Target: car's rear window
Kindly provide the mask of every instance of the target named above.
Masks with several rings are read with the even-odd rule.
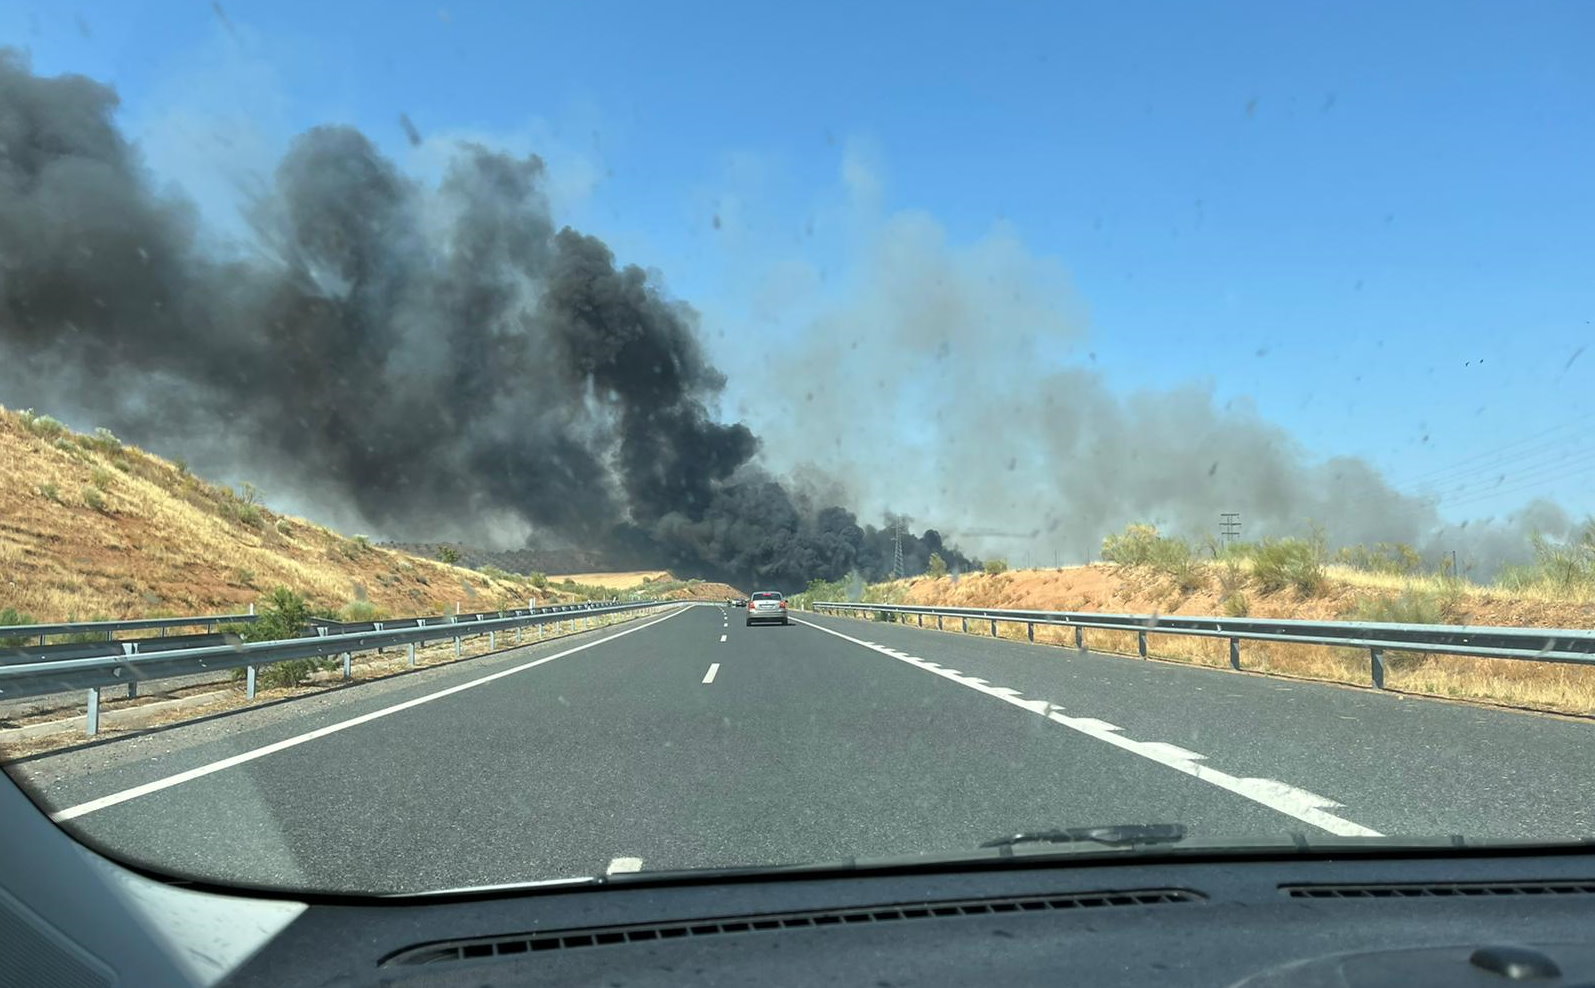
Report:
[[[753,594],[752,599],[757,600],[777,600],[781,599],[781,594],[774,592],[758,592]]]

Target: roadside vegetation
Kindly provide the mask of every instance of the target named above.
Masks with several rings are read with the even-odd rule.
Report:
[[[844,581],[812,584],[798,599],[805,606],[818,599],[1007,608],[1433,624],[1595,628],[1595,524],[1565,542],[1535,539],[1533,563],[1507,570],[1487,585],[1452,574],[1449,560],[1426,562],[1413,546],[1394,542],[1329,549],[1320,535],[1244,543],[1196,542],[1161,533],[1151,525],[1133,525],[1104,539],[1100,563],[1062,568],[922,576],[875,585]],[[1595,716],[1595,670],[1559,664],[1386,652],[1387,685],[1395,689],[1450,698],[1482,700],[1547,710]],[[1369,660],[1365,651],[1265,642],[1242,642],[1242,664],[1248,670],[1363,685],[1370,683]],[[1152,633],[1148,642],[1152,657],[1227,668],[1227,641]],[[1091,631],[1087,640],[1093,650],[1136,654],[1135,634]],[[1073,630],[1037,626],[1036,641],[1073,646]],[[999,625],[1000,636],[1023,639],[1023,624]],[[989,633],[989,623],[970,623],[971,633]]]

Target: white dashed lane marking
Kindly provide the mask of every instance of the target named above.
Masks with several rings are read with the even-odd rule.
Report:
[[[1141,742],[1122,736],[1120,727],[1095,718],[1067,716],[1059,706],[1043,700],[1027,700],[1015,689],[993,686],[984,680],[880,644],[859,639],[801,619],[799,623],[893,658],[1044,717],[1053,722],[1235,794],[1339,836],[1384,836],[1378,832],[1327,811],[1344,805],[1325,797],[1273,779],[1237,777],[1205,765],[1206,756],[1166,742]]]

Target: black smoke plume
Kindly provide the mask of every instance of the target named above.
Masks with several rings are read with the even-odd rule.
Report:
[[[116,93],[87,77],[38,77],[15,51],[0,56],[0,401],[53,409],[104,424],[154,449],[270,479],[311,503],[333,506],[399,539],[532,537],[603,549],[616,562],[667,566],[750,585],[794,587],[813,577],[837,578],[853,569],[878,578],[893,567],[893,536],[769,477],[757,464],[758,440],[745,426],[720,424],[710,411],[725,382],[699,343],[692,309],[666,296],[639,267],[618,267],[605,243],[554,223],[545,197],[542,161],[462,144],[440,184],[425,187],[403,174],[353,127],[318,127],[298,136],[251,210],[252,242],[242,251],[210,248],[189,206],[157,192],[113,120]],[[913,572],[936,550],[955,568],[969,563],[932,532],[902,538],[906,567]]]

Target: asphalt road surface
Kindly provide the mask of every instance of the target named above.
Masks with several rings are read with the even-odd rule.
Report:
[[[1580,721],[1118,657],[842,618],[795,614],[793,625],[744,627],[740,611],[706,605],[452,666],[18,762],[10,767],[41,803],[84,839],[122,858],[229,882],[330,890],[419,891],[602,874],[607,870],[760,865],[965,849],[1018,830],[1118,823],[1184,822],[1194,837],[1287,841],[1291,835],[1405,835],[1559,839],[1595,833],[1595,726]]]

